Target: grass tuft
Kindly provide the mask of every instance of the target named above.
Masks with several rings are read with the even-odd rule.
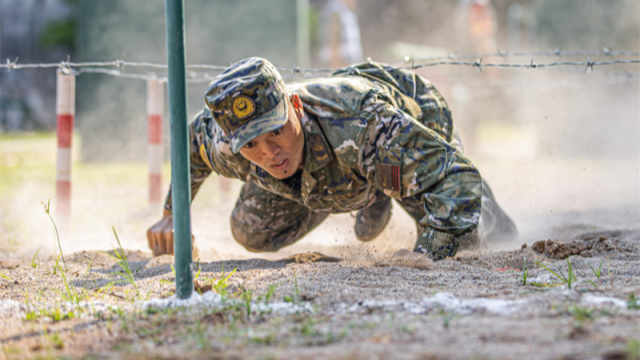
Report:
[[[42,203],[44,206],[45,211],[52,223],[53,228],[54,232],[54,255],[55,253],[55,244],[56,240],[57,240],[59,251],[60,251],[60,255],[62,258],[65,269],[66,272],[67,270],[66,262],[62,254],[62,251],[60,241],[59,233],[56,225],[50,213],[50,200],[48,200],[47,204]]]
[[[251,303],[253,292],[253,290],[247,290],[249,291],[245,291],[242,295],[242,297],[244,301],[244,305],[246,310],[246,314],[247,318],[250,318],[251,314]]]
[[[588,308],[580,307],[576,305],[573,305],[568,308],[569,313],[573,315],[574,319],[574,326],[581,327],[585,322],[594,320],[594,308]]]
[[[633,293],[629,295],[627,302],[627,308],[630,309],[636,309],[636,310],[640,309],[640,299],[636,297]]]
[[[299,289],[298,285],[297,274],[295,270],[294,271],[294,287],[292,292],[290,296],[286,296],[282,299],[286,302],[289,302],[293,304],[294,304],[301,301]]]
[[[597,270],[592,267],[589,263],[587,263],[596,276],[598,280],[600,279],[602,267],[602,262],[601,260],[599,266]]]
[[[546,266],[539,261],[536,261],[536,264],[542,267],[555,276],[569,287],[567,288],[571,290],[573,280],[578,280],[573,272],[571,264],[569,258],[567,258],[568,271],[568,275],[566,277],[560,269],[556,269],[557,273]],[[556,285],[548,285],[546,286],[542,284],[538,284],[532,283],[533,285],[538,286],[545,286],[543,287],[552,286],[558,286]]]
[[[632,360],[640,360],[640,340],[635,339],[633,340],[629,340],[627,344],[626,350],[627,354],[627,359]]]
[[[227,289],[229,286],[228,281],[231,276],[237,271],[237,268],[233,270],[230,274],[225,277],[224,269],[224,265],[222,265],[222,269],[223,275],[217,281],[213,281],[212,284],[212,289],[220,295],[223,301],[225,301],[229,294]]]
[[[57,274],[57,270],[59,267],[59,261],[61,257],[61,254],[59,254],[56,260],[56,262],[53,269],[53,274],[55,275]]]
[[[86,294],[79,294],[75,288],[71,289],[66,278],[65,273],[61,267],[60,269],[60,273],[63,279],[63,281],[66,291],[66,295],[60,291],[57,291],[63,299],[68,302],[78,304],[86,298]]]
[[[446,311],[438,304],[438,314],[441,318],[443,322],[443,327],[447,330],[451,322],[455,317],[455,313]]]
[[[1,273],[0,272],[0,277],[4,278],[5,279],[10,282],[13,280],[11,279],[7,276]]]
[[[266,295],[265,296],[265,304],[268,304],[270,300],[273,296],[277,287],[277,285],[276,284],[272,284],[268,286]]]
[[[136,282],[132,271],[129,265],[124,249],[123,249],[115,228],[112,225],[112,229],[118,244],[118,248],[114,248],[115,257],[107,252],[102,253],[114,259],[123,271],[124,279],[117,282],[121,282],[130,283],[135,289],[137,295],[140,295],[140,292]]]
[[[36,268],[38,267],[38,263],[35,261],[37,256],[39,252],[42,248],[41,246],[36,252],[33,257],[31,262],[31,266],[32,268]]]

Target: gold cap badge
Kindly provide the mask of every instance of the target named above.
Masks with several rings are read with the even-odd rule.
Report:
[[[234,100],[233,105],[232,111],[240,120],[245,119],[253,114],[255,110],[255,105],[254,101],[250,98],[244,95],[240,95]]]

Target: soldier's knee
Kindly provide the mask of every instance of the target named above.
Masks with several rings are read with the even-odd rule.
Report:
[[[282,246],[277,246],[271,239],[270,234],[257,232],[253,229],[250,228],[245,224],[232,217],[231,220],[231,230],[235,240],[247,250],[253,252],[274,252],[279,250]]]

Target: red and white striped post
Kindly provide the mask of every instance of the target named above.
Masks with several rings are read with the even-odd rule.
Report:
[[[158,80],[147,80],[147,105],[148,127],[148,155],[149,177],[149,200],[151,206],[156,206],[162,204],[162,167],[164,158],[163,141],[164,88],[164,83]]]
[[[57,127],[57,167],[56,178],[57,182],[56,191],[56,213],[63,219],[68,220],[71,214],[71,191],[72,169],[72,145],[74,124],[75,108],[75,75],[66,72],[62,69],[57,69],[57,76],[56,101]]]

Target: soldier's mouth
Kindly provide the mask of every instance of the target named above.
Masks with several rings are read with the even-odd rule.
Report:
[[[289,163],[288,159],[285,159],[281,161],[270,166],[273,168],[277,170],[281,170],[287,167],[288,163]]]

